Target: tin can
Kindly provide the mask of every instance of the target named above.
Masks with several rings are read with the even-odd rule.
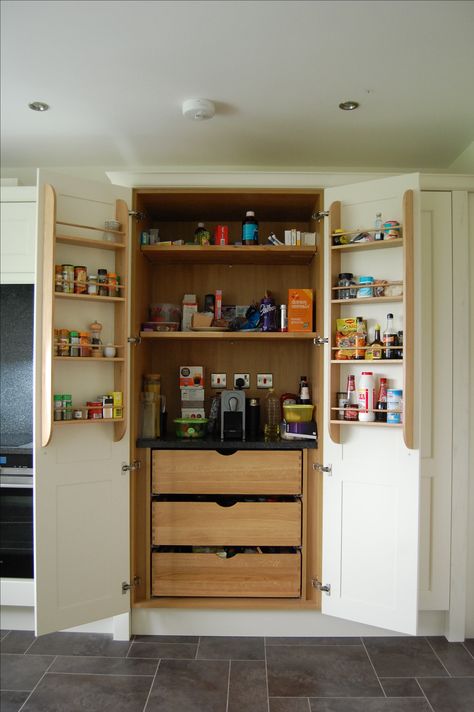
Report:
[[[81,409],[75,409],[73,412],[73,419],[78,420],[83,418],[83,413]]]
[[[88,401],[87,403],[88,415],[88,419],[102,419],[103,415],[102,410],[102,401]]]
[[[74,293],[79,294],[83,294],[87,293],[87,268],[84,266],[74,266]]]
[[[70,264],[63,264],[62,267],[63,293],[74,293],[74,266]]]
[[[287,306],[285,305],[280,305],[280,324],[279,331],[282,332],[287,332],[288,330],[287,310]]]
[[[402,422],[403,395],[403,391],[400,389],[387,389],[387,423],[398,424]],[[392,411],[400,411],[398,412],[390,412]]]
[[[215,229],[214,236],[214,245],[229,245],[229,229],[227,225],[217,225]]]

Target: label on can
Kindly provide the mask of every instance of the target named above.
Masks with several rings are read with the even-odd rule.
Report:
[[[84,266],[74,266],[74,293],[79,294],[83,294],[87,292],[87,268]]]
[[[215,229],[215,233],[214,237],[215,239],[215,245],[229,245],[229,229],[227,225],[217,225]]]
[[[403,391],[399,389],[387,389],[387,423],[398,424],[402,422],[403,393]],[[397,412],[390,412],[392,411],[399,411]]]

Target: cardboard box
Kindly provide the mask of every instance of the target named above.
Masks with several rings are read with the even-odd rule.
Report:
[[[205,327],[211,327],[213,319],[213,314],[203,313],[197,312],[192,315],[192,327],[196,327],[200,328]]]
[[[196,402],[201,401],[203,402],[205,398],[205,392],[204,388],[200,387],[181,387],[181,401],[183,402],[192,401]]]
[[[222,317],[222,290],[216,290],[215,293],[215,311],[214,313],[215,319],[221,319]]]
[[[313,331],[313,289],[288,289],[288,332],[309,332]]]
[[[205,409],[202,407],[197,408],[195,407],[183,407],[181,410],[181,418],[205,418]]]
[[[197,313],[198,309],[198,303],[197,305],[196,295],[192,294],[185,294],[183,299],[182,308],[182,318],[181,331],[191,331],[193,315]]]
[[[179,385],[181,389],[187,387],[196,389],[197,388],[204,388],[204,368],[201,366],[180,366],[179,371]]]

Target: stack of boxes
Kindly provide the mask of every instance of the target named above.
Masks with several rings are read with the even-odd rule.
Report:
[[[179,383],[181,394],[181,418],[205,418],[205,414],[204,401],[205,397],[204,380],[204,368],[201,366],[180,366],[179,373]]]

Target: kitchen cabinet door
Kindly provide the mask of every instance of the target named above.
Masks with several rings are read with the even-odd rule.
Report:
[[[130,204],[130,191],[107,184],[93,183],[38,171],[38,273],[35,312],[35,489],[34,504],[35,534],[36,634],[39,635],[127,612],[130,606],[128,592],[122,593],[122,582],[129,582],[129,474],[121,469],[129,460],[128,428],[121,423],[119,437],[115,426],[108,422],[70,422],[51,430],[51,414],[52,388],[78,396],[78,402],[113,390],[117,371],[126,368],[127,358],[116,359],[119,363],[106,363],[104,359],[53,359],[52,325],[60,320],[64,329],[85,328],[96,319],[114,324],[117,301],[123,308],[121,323],[128,324],[128,300],[111,300],[110,304],[81,295],[79,300],[55,299],[54,264],[68,262],[93,268],[106,266],[114,249],[103,235],[104,220],[115,217],[118,199],[124,216],[121,236],[125,245],[128,232],[128,213],[126,203]],[[55,210],[51,210],[51,195],[55,196]],[[85,244],[84,235],[91,239],[91,246]]]
[[[330,591],[322,594],[322,613],[406,633],[416,633],[418,602],[418,554],[420,459],[417,442],[417,399],[410,414],[414,423],[408,440],[414,447],[407,448],[401,428],[366,427],[366,423],[337,424],[339,438],[334,438],[329,419],[324,431],[324,461],[332,465],[332,474],[325,475],[323,509],[323,584],[330,585]],[[354,250],[351,265],[344,256],[340,271],[373,276],[378,279],[396,279],[395,271],[414,270],[415,278],[419,267],[419,175],[412,174],[329,189],[325,193],[325,210],[340,202],[340,227],[346,231],[362,231],[373,228],[376,213],[381,212],[384,220],[398,220],[402,225],[402,239],[412,232],[410,222],[414,224],[414,258],[405,264],[406,250],[390,249]],[[394,383],[402,383],[412,401],[417,389],[417,344],[410,325],[413,315],[417,318],[419,297],[415,290],[415,296],[404,294],[404,304],[411,303],[411,314],[400,310],[399,315],[405,334],[405,345],[410,342],[415,352],[412,375],[407,379],[407,350],[401,364],[393,365],[368,363],[378,376],[386,376]],[[362,371],[350,365],[331,365],[331,343],[325,355],[325,413],[330,413],[334,398],[330,385],[331,379],[338,378],[337,390],[344,390],[347,374],[354,373],[357,379]],[[396,311],[385,304],[368,305],[360,303],[344,306],[344,316],[359,315],[385,323],[386,311]],[[331,323],[331,290],[337,275],[331,274],[328,258],[325,276],[326,291],[325,311],[328,334],[335,332],[335,325]],[[407,191],[412,191],[414,208],[408,216],[402,208]],[[328,253],[332,250],[332,241],[327,228],[325,237]],[[417,323],[419,336],[421,324]]]
[[[32,187],[3,187],[1,191],[1,233],[0,284],[35,284],[35,253],[36,231],[36,189]]]

